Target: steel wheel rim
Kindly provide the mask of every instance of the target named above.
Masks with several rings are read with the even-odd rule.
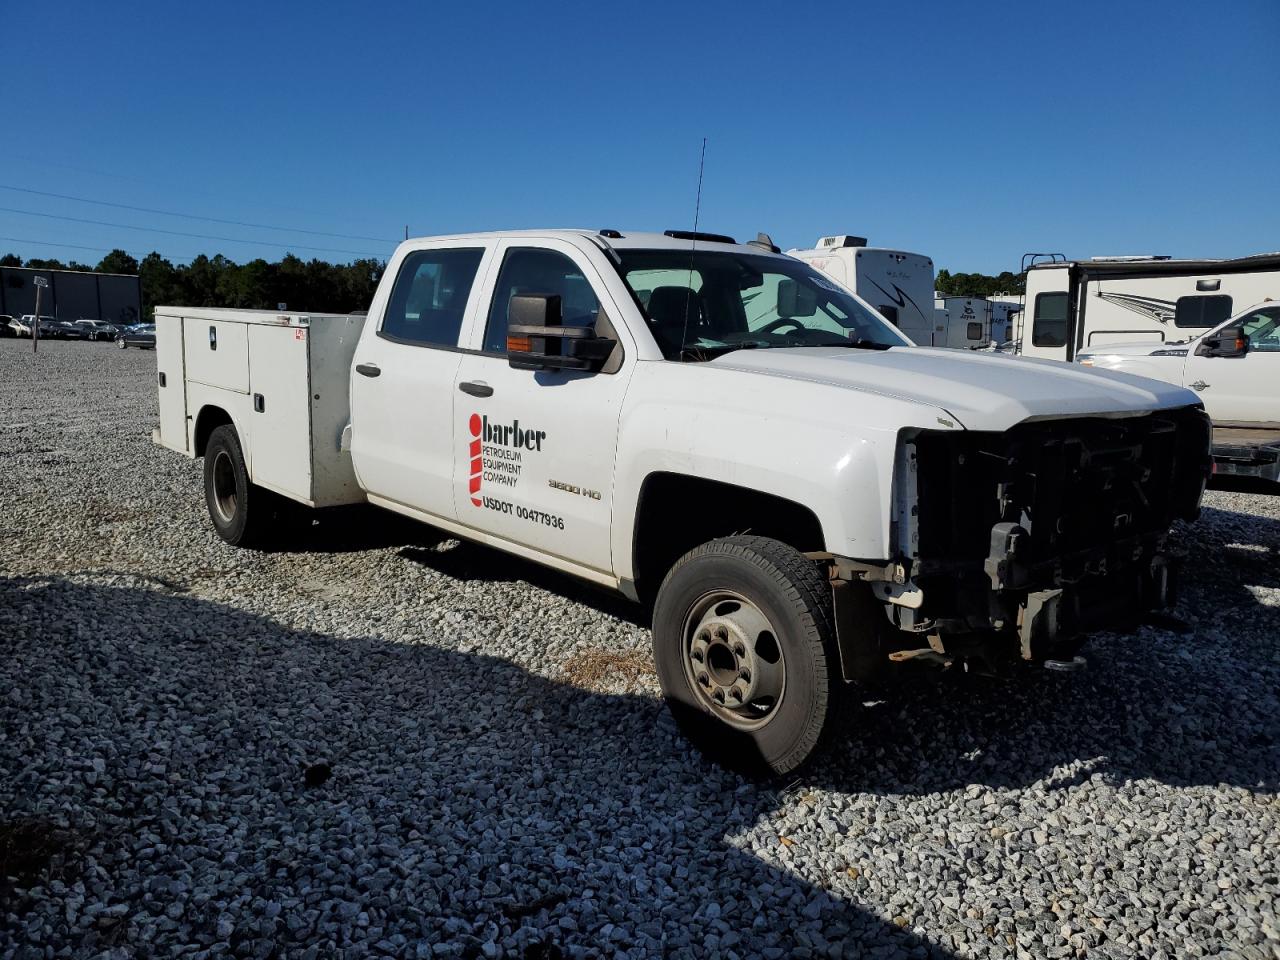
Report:
[[[213,503],[220,520],[225,524],[231,523],[235,518],[238,502],[234,464],[228,452],[220,449],[215,456],[212,470],[213,490]]]
[[[738,729],[755,730],[767,724],[777,712],[785,695],[786,678],[785,659],[776,629],[756,604],[735,591],[719,590],[705,594],[691,606],[682,630],[682,659],[688,683],[703,705],[721,720]]]

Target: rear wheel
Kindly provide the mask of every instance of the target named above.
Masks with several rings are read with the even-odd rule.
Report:
[[[681,730],[703,752],[717,762],[748,773],[779,776],[793,772],[813,757],[836,730],[847,692],[840,671],[833,624],[830,588],[815,565],[792,547],[767,538],[743,536],[716,540],[695,548],[676,563],[660,588],[653,614],[655,661],[664,696]]]
[[[270,491],[254,485],[249,478],[238,436],[233,425],[223,425],[212,431],[204,456],[204,477],[207,508],[216,531],[223,540],[235,546],[263,546],[277,538],[288,525],[288,501]]]

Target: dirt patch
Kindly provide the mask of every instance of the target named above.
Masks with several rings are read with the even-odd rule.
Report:
[[[629,683],[639,679],[648,679],[657,677],[651,658],[648,654],[634,651],[615,652],[596,649],[574,654],[565,661],[563,667],[563,677],[565,681],[575,686],[596,690],[604,688],[620,682]]]
[[[84,847],[83,839],[73,831],[61,828],[49,821],[39,818],[18,818],[10,820],[0,820],[0,883],[9,878],[24,886],[52,878],[64,879],[69,868]]]

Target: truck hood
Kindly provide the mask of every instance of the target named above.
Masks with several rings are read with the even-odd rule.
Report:
[[[1060,362],[936,348],[900,347],[885,350],[799,347],[734,351],[710,362],[713,366],[780,378],[829,385],[934,407],[970,430],[1004,430],[1025,420],[1133,414],[1199,404],[1197,396],[1187,389],[1151,379]],[[930,420],[918,426],[934,426]]]

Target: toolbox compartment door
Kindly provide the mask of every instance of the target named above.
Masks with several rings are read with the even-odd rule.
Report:
[[[210,386],[242,393],[249,392],[248,325],[242,322],[185,317],[184,322],[184,353],[188,380]]]
[[[253,446],[252,479],[257,484],[301,501],[312,503],[312,464],[311,393],[308,353],[311,333],[307,328],[254,324],[239,326],[248,332],[248,388],[252,396],[249,418]]]
[[[186,386],[183,339],[183,322],[180,317],[156,316],[156,348],[160,441],[165,446],[185,453],[189,452]]]

